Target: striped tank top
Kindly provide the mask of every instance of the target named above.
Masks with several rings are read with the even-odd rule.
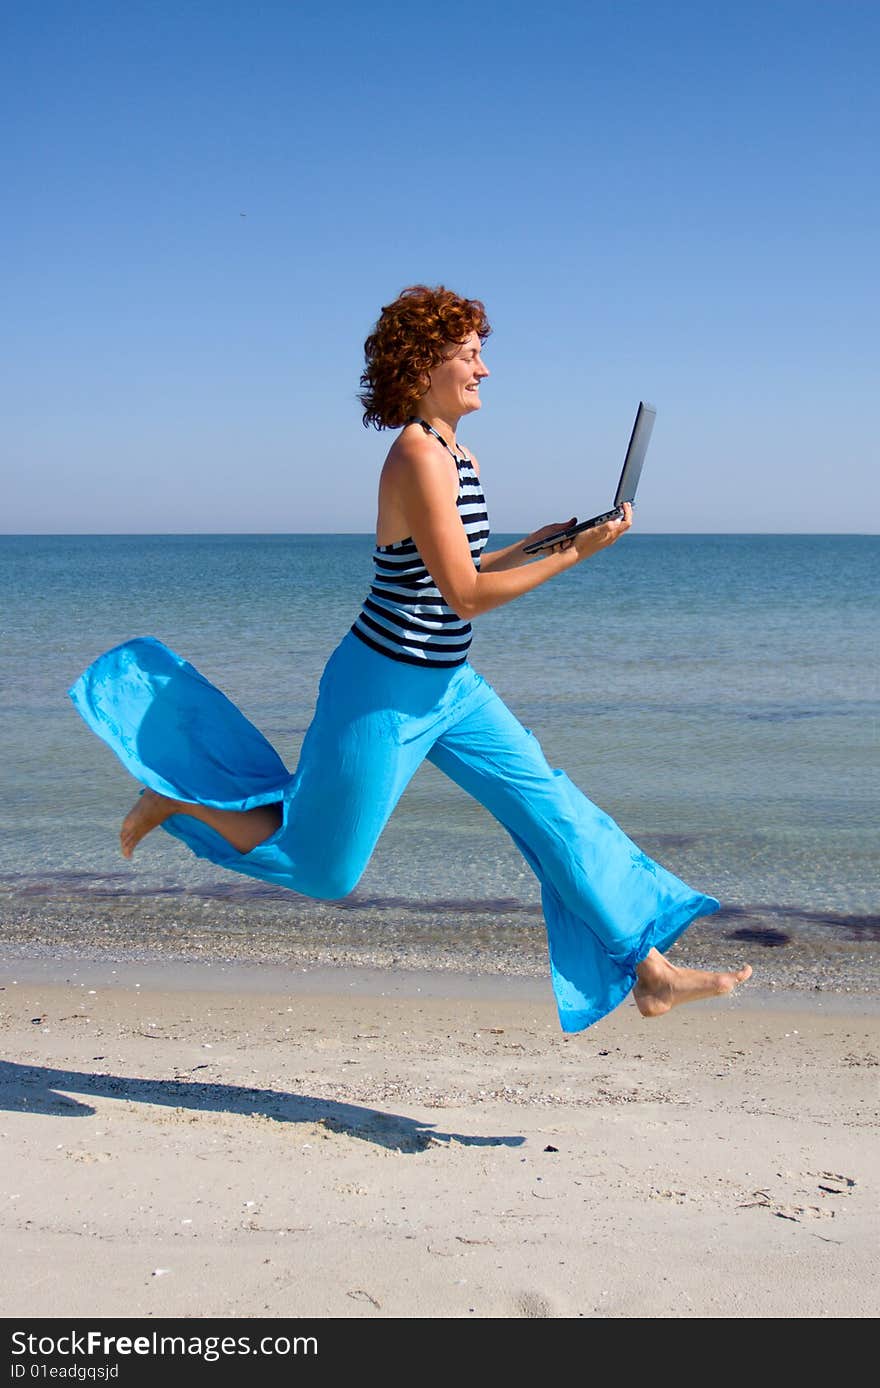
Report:
[[[448,606],[428,571],[411,537],[391,544],[375,547],[373,552],[374,574],[370,591],[352,627],[354,634],[376,651],[407,664],[450,667],[465,663],[472,638],[472,627]],[[436,430],[421,420],[414,420],[440,441],[456,462],[459,486],[456,504],[476,569],[489,534],[486,504],[480,481],[467,454],[454,454]]]

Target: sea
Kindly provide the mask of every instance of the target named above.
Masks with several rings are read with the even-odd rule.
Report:
[[[838,952],[880,941],[877,885],[880,537],[855,535],[631,535],[534,592],[477,619],[470,660],[541,742],[545,752],[647,852],[725,907],[705,926],[772,949],[803,939],[832,942]],[[186,903],[197,906],[200,937],[229,930],[233,906],[238,932],[265,907],[306,920],[309,904],[289,893],[222,872],[156,831],[127,863],[118,853],[118,826],[137,789],[108,748],[85,728],[66,690],[98,653],[133,636],[157,636],[222,689],[268,737],[292,772],[311,716],[322,666],[351,624],[370,583],[372,535],[0,536],[0,766],[0,920],[26,939],[28,921],[62,901],[66,920],[101,909],[102,940],[113,943],[116,902],[120,937],[132,934],[132,902],[141,902],[152,920],[172,905],[179,936],[186,938]],[[425,764],[404,794],[355,893],[336,911],[337,939],[382,928],[402,937],[427,920],[451,958],[473,938],[461,923],[479,919],[486,950],[518,921],[541,923],[537,883],[500,824],[434,768]],[[518,538],[495,534],[490,549]]]

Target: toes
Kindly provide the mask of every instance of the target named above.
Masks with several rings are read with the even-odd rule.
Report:
[[[738,985],[748,980],[752,974],[752,969],[750,965],[746,965],[726,975],[720,975],[721,985],[721,992],[725,994],[733,992]]]

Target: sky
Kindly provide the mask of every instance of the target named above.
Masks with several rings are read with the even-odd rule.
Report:
[[[0,531],[7,533],[369,532],[374,526],[377,477],[393,435],[364,429],[357,397],[364,341],[381,308],[410,283],[442,284],[485,302],[492,325],[481,413],[463,422],[458,439],[479,455],[494,530],[518,532],[608,507],[639,398],[659,412],[636,506],[636,526],[646,532],[878,532],[878,209],[880,6],[873,0],[665,0],[562,0],[558,3],[298,3],[293,0],[3,0],[0,51],[2,336],[0,372]]]

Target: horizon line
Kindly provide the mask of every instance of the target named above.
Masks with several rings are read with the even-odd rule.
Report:
[[[156,531],[62,531],[0,531],[0,539],[51,538],[316,538],[345,537],[375,539],[375,531],[331,530],[288,531],[225,531],[192,531],[188,530]],[[880,530],[831,532],[824,528],[815,530],[770,531],[741,530],[637,531],[629,538],[664,537],[720,537],[724,536],[781,537],[875,538],[880,536]],[[520,535],[524,538],[529,532],[500,529],[492,532],[492,536],[503,537]]]

